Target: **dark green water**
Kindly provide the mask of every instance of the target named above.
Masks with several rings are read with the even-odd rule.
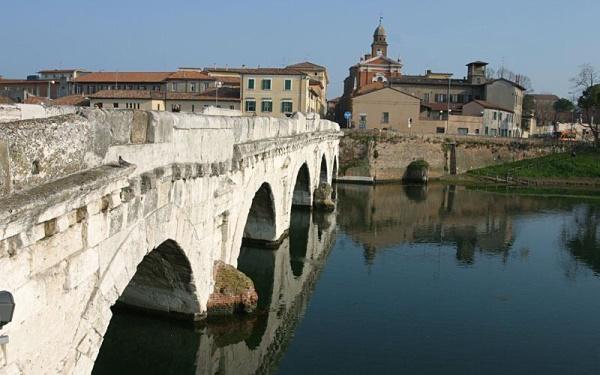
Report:
[[[338,208],[334,215],[314,215],[304,212],[293,212],[290,238],[276,251],[244,248],[238,266],[254,279],[262,301],[259,315],[197,327],[117,312],[113,317],[95,367],[94,374],[242,374],[247,373],[324,374],[600,374],[600,201],[581,198],[550,198],[479,192],[459,187],[435,185],[426,188],[393,185],[373,187],[337,186]]]

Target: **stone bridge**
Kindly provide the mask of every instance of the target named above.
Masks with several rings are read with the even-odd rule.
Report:
[[[43,119],[8,122],[0,127],[0,289],[12,292],[17,305],[14,320],[1,332],[10,336],[10,342],[0,350],[0,373],[90,373],[111,318],[111,306],[119,302],[145,310],[177,317],[199,319],[205,316],[207,303],[214,286],[213,267],[217,260],[237,266],[243,238],[249,243],[278,244],[287,236],[292,205],[312,207],[316,189],[336,177],[339,133],[338,125],[311,115],[298,114],[292,119],[234,116],[225,113],[207,114],[176,114],[164,112],[85,110],[77,113]]]

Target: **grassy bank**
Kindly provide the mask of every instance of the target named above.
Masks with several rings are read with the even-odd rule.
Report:
[[[543,157],[487,167],[471,171],[467,173],[471,177],[485,177],[503,179],[520,179],[529,182],[535,182],[555,184],[562,182],[569,184],[572,183],[589,184],[600,184],[600,152],[594,151],[587,151],[574,154],[564,153],[550,155]]]

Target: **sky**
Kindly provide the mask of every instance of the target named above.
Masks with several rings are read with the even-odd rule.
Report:
[[[344,0],[229,0],[225,1],[85,0],[0,0],[0,21],[4,32],[0,49],[0,74],[6,78],[23,78],[42,69],[67,68],[114,71],[171,71],[183,66],[203,67],[222,66],[277,67],[308,60],[327,67],[330,78],[329,98],[339,95],[349,67],[370,51],[372,36],[381,16],[388,35],[388,57],[402,59],[404,74],[422,74],[427,69],[442,72],[452,72],[456,78],[466,76],[466,62],[483,59],[496,69],[502,66],[531,78],[535,92],[570,97],[573,90],[568,79],[576,74],[581,64],[588,63],[600,69],[600,41],[597,20],[600,15],[600,0],[506,0],[502,1],[470,0]]]

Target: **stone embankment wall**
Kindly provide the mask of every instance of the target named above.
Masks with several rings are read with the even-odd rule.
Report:
[[[179,313],[195,317],[205,315],[208,298],[214,287],[213,266],[217,260],[236,266],[245,227],[256,192],[269,185],[268,206],[275,241],[289,228],[295,182],[302,168],[307,167],[309,178],[307,189],[312,193],[319,187],[321,165],[326,165],[327,182],[331,182],[338,152],[339,128],[335,123],[300,114],[290,119],[120,110],[87,110],[75,114],[0,124],[0,290],[12,291],[17,304],[14,320],[1,331],[10,336],[10,343],[0,351],[0,373],[30,374],[47,373],[90,373],[111,317],[111,306],[122,300],[125,290],[150,254],[160,250],[174,261],[164,266],[178,276],[167,282],[143,285],[155,289],[147,300],[136,301],[136,305],[167,313]],[[138,289],[124,296],[139,299]]]
[[[340,159],[339,176],[358,176],[371,177],[378,181],[401,181],[405,176],[407,167],[413,161],[423,159],[429,163],[429,178],[437,178],[447,175],[464,173],[470,170],[492,165],[538,157],[553,153],[566,151],[571,145],[562,144],[540,140],[470,136],[424,135],[408,135],[390,131],[369,131],[353,130],[344,132],[345,136],[340,141]]]
[[[47,106],[31,104],[4,104],[0,106],[0,123],[30,119],[45,118],[62,115],[76,113],[78,107],[70,106]]]

